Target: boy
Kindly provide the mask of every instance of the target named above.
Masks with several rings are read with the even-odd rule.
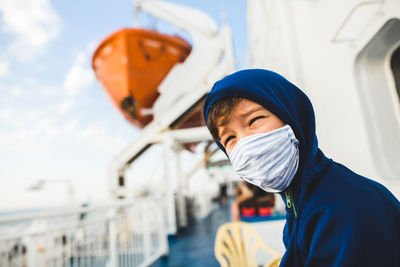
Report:
[[[286,250],[281,262],[281,266],[400,266],[400,203],[385,187],[353,172],[344,166],[327,158],[318,147],[315,126],[314,112],[311,103],[305,94],[283,77],[273,72],[265,70],[243,70],[228,76],[216,83],[206,98],[204,106],[204,117],[211,134],[218,145],[227,155],[237,173],[245,180],[269,192],[279,192],[285,202],[287,214],[283,237]]]

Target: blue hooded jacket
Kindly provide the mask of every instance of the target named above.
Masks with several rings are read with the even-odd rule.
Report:
[[[240,71],[230,75],[215,83],[210,93],[206,97],[203,110],[205,122],[211,106],[222,98],[236,96],[246,98],[259,104],[276,115],[285,123],[291,126],[299,143],[299,167],[293,180],[288,189],[281,193],[282,197],[286,204],[286,223],[283,234],[283,239],[286,250],[280,266],[400,266],[400,203],[385,187],[376,182],[356,174],[344,166],[327,158],[318,147],[318,143],[315,131],[315,118],[311,102],[305,94],[294,85],[278,74],[271,71],[256,69]],[[216,140],[219,147],[225,152],[222,145]]]

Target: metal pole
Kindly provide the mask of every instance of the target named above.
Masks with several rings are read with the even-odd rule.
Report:
[[[180,148],[176,148],[175,150],[174,148],[175,160],[175,170],[176,180],[178,184],[177,197],[177,204],[178,212],[179,226],[182,227],[186,227],[187,225],[186,203],[185,200],[185,188],[184,184],[185,182],[185,178],[182,174],[181,172],[180,159]]]
[[[171,174],[172,170],[171,167],[171,163],[169,155],[173,144],[173,140],[169,138],[163,142],[164,154],[164,168],[165,168],[164,172],[165,178],[164,182],[165,182],[166,205],[166,217],[167,229],[167,233],[173,235],[177,233],[176,224],[175,206],[174,195],[173,178]]]

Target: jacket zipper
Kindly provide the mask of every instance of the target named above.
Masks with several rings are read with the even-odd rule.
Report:
[[[286,204],[289,209],[293,209],[295,216],[296,220],[297,218],[297,214],[296,209],[290,189],[288,189],[285,191],[286,203]]]

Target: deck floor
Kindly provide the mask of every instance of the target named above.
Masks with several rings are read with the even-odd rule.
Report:
[[[150,266],[155,267],[162,267],[166,266],[171,267],[183,267],[187,266],[194,267],[202,267],[206,266],[208,267],[219,266],[219,265],[214,256],[214,243],[217,230],[220,225],[226,222],[230,221],[229,205],[226,203],[219,208],[212,212],[212,214],[202,221],[195,222],[191,222],[189,226],[182,230],[175,236],[169,239],[169,256],[158,259],[155,263]]]

